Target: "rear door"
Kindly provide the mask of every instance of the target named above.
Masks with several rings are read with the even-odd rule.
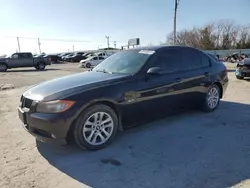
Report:
[[[200,103],[203,95],[206,91],[206,88],[208,84],[209,86],[211,71],[211,64],[210,60],[206,55],[199,51],[191,48],[182,48],[181,50],[181,54],[182,60],[180,64],[180,73],[181,73],[178,78],[178,84],[175,85],[175,91],[181,94],[179,99],[181,103],[183,108],[193,106]]]
[[[20,55],[20,59],[19,57],[21,65],[21,66],[26,67],[30,67],[34,66],[33,57],[34,56],[30,53],[23,53],[18,55]]]
[[[97,64],[99,64],[106,58],[102,57],[99,57],[99,63]]]
[[[98,65],[99,59],[98,57],[93,57],[90,62],[91,64],[91,66],[95,66]]]

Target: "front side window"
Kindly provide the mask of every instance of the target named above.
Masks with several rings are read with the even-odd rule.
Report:
[[[156,66],[161,68],[164,73],[170,73],[179,71],[179,69],[181,62],[181,55],[179,51],[177,50],[172,50],[168,49],[170,50],[165,50],[160,53],[157,55],[156,60]]]
[[[13,53],[12,58],[16,58],[14,59],[18,58],[18,54],[14,54]]]
[[[97,66],[92,70],[94,71],[113,73],[130,74],[134,74],[139,71],[142,67],[147,61],[150,56],[154,53],[154,51],[146,50],[127,50],[129,51],[124,51],[118,52],[116,53],[104,60]]]

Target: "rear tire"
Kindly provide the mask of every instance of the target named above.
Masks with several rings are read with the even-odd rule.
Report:
[[[206,96],[204,99],[202,106],[202,110],[205,112],[211,112],[218,108],[220,101],[220,96],[222,91],[220,89],[217,85],[213,84],[214,85],[211,85],[208,89]]]
[[[0,72],[6,72],[8,68],[6,64],[4,63],[0,63]]]
[[[36,67],[36,69],[41,71],[45,69],[46,66],[44,62],[39,62]]]
[[[82,149],[95,150],[101,149],[109,145],[114,139],[116,135],[118,128],[118,119],[116,114],[113,109],[105,105],[99,104],[101,105],[94,105],[89,107],[81,113],[76,122],[73,129],[73,135],[75,139],[76,144]]]

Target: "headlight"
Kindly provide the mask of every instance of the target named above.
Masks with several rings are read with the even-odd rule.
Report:
[[[60,100],[54,100],[56,101],[42,102],[38,102],[38,104],[36,110],[37,112],[46,113],[58,113],[63,112],[67,110],[72,107],[72,106],[75,102],[74,101]]]

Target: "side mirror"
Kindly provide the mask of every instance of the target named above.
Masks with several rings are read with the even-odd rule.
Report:
[[[162,72],[161,68],[157,67],[153,67],[149,69],[148,68],[147,74],[151,74],[158,75],[162,74]]]

